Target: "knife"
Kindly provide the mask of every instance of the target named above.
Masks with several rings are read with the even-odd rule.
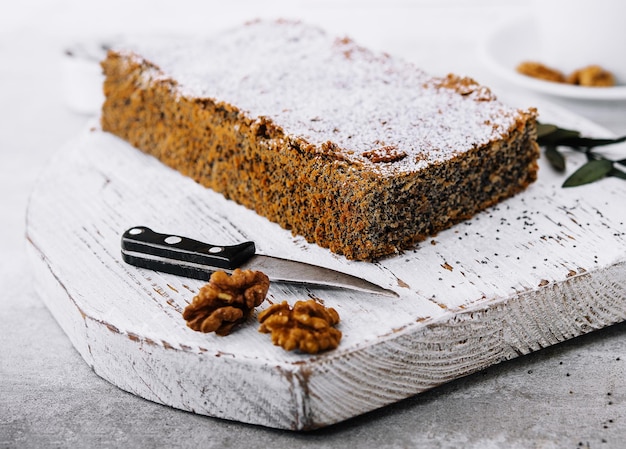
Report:
[[[158,233],[145,226],[135,226],[124,232],[121,239],[121,251],[123,260],[127,263],[135,266],[191,278],[208,281],[212,273],[217,270],[231,272],[235,269],[263,271],[271,281],[321,287],[342,288],[370,293],[398,296],[396,293],[361,278],[323,267],[306,263],[257,254],[254,242],[250,241],[232,245],[215,245],[172,234],[164,234]]]

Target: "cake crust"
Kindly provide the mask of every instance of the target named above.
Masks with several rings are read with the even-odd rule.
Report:
[[[105,74],[102,127],[197,181],[315,243],[354,260],[372,260],[398,252],[526,188],[537,177],[536,112],[512,109],[499,102],[489,90],[470,79],[450,75],[444,78],[433,78],[406,62],[364,49],[348,39],[334,39],[317,28],[288,21],[256,21],[206,41],[162,46],[133,46],[111,50],[102,64]]]

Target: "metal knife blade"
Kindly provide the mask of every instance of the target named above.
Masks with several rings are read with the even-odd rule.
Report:
[[[121,239],[122,257],[125,262],[135,266],[207,281],[215,270],[230,272],[237,268],[263,271],[271,281],[331,288],[342,288],[370,293],[397,296],[395,292],[358,277],[316,265],[269,256],[256,254],[255,244],[251,241],[229,246],[209,244],[178,235],[157,233],[145,226],[136,226],[124,232]]]

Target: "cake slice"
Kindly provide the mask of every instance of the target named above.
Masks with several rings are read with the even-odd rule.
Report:
[[[333,38],[319,28],[292,21],[255,21],[202,41],[120,47],[110,50],[102,63],[105,77],[101,127],[193,179],[315,243],[351,259],[372,260],[398,252],[526,188],[537,176],[536,111],[506,107],[487,89],[472,80],[451,75],[441,78],[433,77],[405,61],[364,49],[348,38]]]

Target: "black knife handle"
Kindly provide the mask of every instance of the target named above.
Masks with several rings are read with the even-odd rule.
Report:
[[[176,274],[199,279],[207,279],[211,272],[217,269],[232,270],[239,267],[255,254],[255,244],[251,241],[229,246],[214,245],[172,234],[160,234],[144,226],[136,226],[124,232],[121,241],[123,259],[128,263],[145,268]]]

